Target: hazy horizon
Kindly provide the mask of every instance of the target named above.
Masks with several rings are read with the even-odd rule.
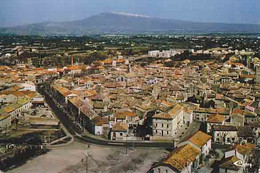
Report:
[[[126,0],[97,0],[94,2],[87,0],[68,1],[64,0],[47,0],[43,1],[35,0],[4,0],[0,2],[0,27],[6,27],[51,21],[55,22],[79,20],[90,16],[105,12],[121,12],[133,14],[138,14],[152,17],[185,20],[199,22],[224,23],[255,24],[260,24],[260,0],[255,0],[246,1],[240,0],[200,0],[199,3],[195,0],[185,0],[181,1],[173,0]]]

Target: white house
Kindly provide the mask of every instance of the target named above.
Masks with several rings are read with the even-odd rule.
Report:
[[[12,94],[7,94],[9,95],[5,94],[1,94],[0,97],[0,103],[12,103],[16,101],[17,99],[17,97],[16,96]]]
[[[153,167],[151,168],[151,172],[156,173],[183,173],[192,172],[198,168],[199,162],[199,157],[201,153],[198,149],[189,144],[186,144],[186,145],[176,148],[169,156],[166,160],[159,162]]]
[[[126,140],[128,135],[128,123],[121,121],[117,122],[113,125],[113,126],[111,130],[110,137],[111,140]]]
[[[193,134],[190,138],[189,136],[187,141],[187,139],[184,139],[182,143],[181,141],[177,146],[179,147],[184,145],[189,144],[201,151],[201,154],[204,156],[208,155],[210,150],[211,150],[211,138],[213,138],[209,135],[201,131],[196,132],[194,135]]]
[[[18,91],[36,91],[36,85],[32,82],[28,82],[30,81],[23,83],[19,83],[18,86],[22,88]]]
[[[234,143],[238,141],[238,137],[237,132],[238,130],[236,126],[220,125],[214,125],[212,129],[213,129],[214,142],[216,142],[228,144]]]
[[[212,114],[208,117],[207,122],[207,133],[210,133],[212,130],[212,126],[215,125],[224,125],[225,120],[225,116],[218,114]]]
[[[180,104],[176,104],[168,113],[160,113],[156,114],[152,117],[153,129],[153,136],[157,136],[172,137],[176,136],[178,129],[183,128],[189,126],[192,121],[193,118],[191,117],[193,116],[192,112],[181,105]]]

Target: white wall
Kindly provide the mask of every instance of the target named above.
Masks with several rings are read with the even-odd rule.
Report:
[[[153,135],[156,136],[172,136],[173,130],[172,132],[173,123],[172,125],[172,120],[160,119],[153,119]]]
[[[23,88],[18,91],[36,91],[36,87],[34,83],[30,82],[30,83],[25,82],[27,83],[22,83],[18,85]]]
[[[95,126],[95,135],[103,135],[103,126]]]
[[[229,144],[233,142],[236,142],[238,141],[237,132],[238,131],[215,131],[214,134],[214,141],[217,142],[224,142],[223,139],[224,135],[226,135],[225,138],[226,139],[225,142],[227,144]],[[227,138],[231,138],[230,139],[232,142],[227,142]],[[234,138],[234,141],[232,141],[232,138]],[[219,138],[219,140],[216,139]]]
[[[204,155],[208,155],[211,148],[211,139],[203,146],[202,147],[202,151],[201,151]]]
[[[0,129],[4,129],[4,128],[12,126],[11,125],[11,116],[8,116],[10,117],[0,120]]]

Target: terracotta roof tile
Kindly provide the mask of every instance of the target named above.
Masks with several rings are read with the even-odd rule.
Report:
[[[225,116],[218,114],[212,114],[208,117],[207,122],[210,123],[221,123],[225,120]]]
[[[182,171],[185,167],[191,163],[200,155],[200,151],[192,146],[188,144],[186,145],[185,145],[176,149],[172,152],[171,156],[162,163],[167,164],[168,164],[180,171]]]
[[[202,148],[202,146],[204,146],[212,137],[209,135],[201,131],[199,131],[193,135],[189,140],[190,141],[199,147]]]

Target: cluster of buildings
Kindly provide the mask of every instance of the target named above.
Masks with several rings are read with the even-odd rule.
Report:
[[[211,136],[201,131],[199,131],[194,134],[195,135],[189,136],[178,144],[177,148],[173,150],[171,154],[166,158],[159,162],[154,165],[149,172],[158,173],[164,173],[185,172],[192,172],[196,171],[199,166],[211,152]]]
[[[53,75],[53,73],[49,71],[42,68],[39,69],[35,68],[33,69],[25,67],[27,66],[22,67],[19,64],[13,67],[0,66],[0,132],[6,132],[12,128],[13,126],[17,126],[19,124],[45,124],[48,120],[51,124],[58,125],[58,121],[55,119],[48,117],[40,118],[42,117],[35,117],[30,114],[35,108],[40,106],[45,108],[45,101],[43,96],[38,93],[36,89],[38,83],[45,81],[57,75],[58,74]]]
[[[10,127],[20,114],[35,104],[42,102],[42,98],[36,93],[36,84],[51,82],[44,86],[46,91],[55,101],[58,106],[63,108],[67,115],[82,131],[86,130],[94,135],[101,136],[109,140],[121,141],[132,140],[148,140],[152,141],[163,140],[173,141],[175,149],[169,156],[152,167],[151,171],[158,173],[183,172],[190,172],[197,169],[204,160],[212,155],[212,143],[224,145],[232,145],[233,147],[226,151],[224,158],[219,166],[222,172],[229,170],[241,171],[252,162],[255,144],[259,142],[260,128],[259,116],[260,112],[260,61],[257,57],[249,59],[245,64],[241,63],[241,55],[234,55],[223,63],[219,60],[197,61],[179,61],[175,67],[168,67],[164,65],[166,59],[155,60],[151,63],[144,65],[140,63],[132,63],[123,57],[117,58],[109,58],[102,61],[96,61],[90,65],[71,64],[71,66],[60,68],[35,68],[20,64],[12,67],[1,66],[0,119],[0,129]],[[155,50],[147,53],[152,57],[164,57],[168,58],[181,52],[174,50],[160,52]],[[196,123],[201,124],[200,131],[190,131]]]
[[[149,57],[162,58],[168,58],[173,57],[178,54],[180,54],[185,50],[180,50],[176,49],[176,50],[174,49],[170,49],[172,50],[165,50],[159,51],[161,50],[156,50],[148,51],[148,55]]]
[[[254,153],[255,146],[258,142],[260,133],[259,114],[259,97],[258,68],[256,59],[250,62],[254,68],[249,68],[232,56],[228,61],[223,63],[208,61],[199,61],[195,62],[187,61],[180,62],[179,67],[167,67],[163,65],[164,60],[159,60],[142,67],[138,63],[132,64],[124,59],[120,59],[120,63],[116,60],[107,59],[103,61],[96,62],[85,68],[90,71],[93,67],[99,67],[98,73],[80,76],[67,75],[60,79],[54,81],[47,89],[54,98],[67,109],[68,114],[80,128],[85,129],[95,135],[100,135],[110,140],[124,141],[129,140],[149,140],[156,141],[161,139],[174,141],[174,150],[169,157],[152,167],[150,171],[159,172],[182,172],[196,170],[203,162],[203,158],[212,156],[212,150],[211,143],[234,146],[225,151],[225,156],[221,161],[219,167],[222,172],[236,170],[242,171],[251,164]],[[202,124],[201,131],[189,131],[194,122]]]

